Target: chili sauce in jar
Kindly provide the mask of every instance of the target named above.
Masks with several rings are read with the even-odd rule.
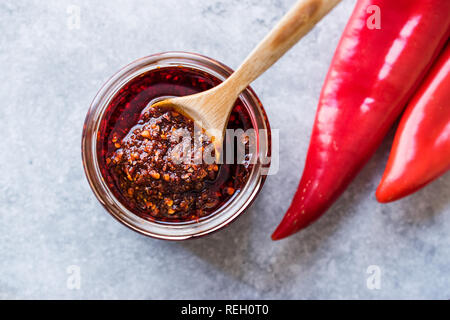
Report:
[[[181,222],[198,220],[211,214],[239,193],[247,182],[252,166],[251,161],[240,162],[236,158],[230,163],[221,164],[200,162],[188,163],[174,161],[171,156],[180,144],[179,134],[195,139],[200,137],[200,147],[203,151],[213,144],[205,132],[195,132],[193,120],[171,109],[156,109],[151,107],[152,102],[165,97],[184,96],[207,90],[219,84],[220,80],[211,75],[196,69],[183,66],[172,66],[154,69],[146,72],[128,82],[117,92],[108,105],[100,125],[97,137],[97,156],[99,160],[99,167],[104,180],[114,195],[126,208],[142,218],[153,221]],[[252,128],[250,117],[242,101],[238,99],[229,119],[228,129],[241,129],[246,130]],[[188,156],[195,157],[193,148],[187,150]]]

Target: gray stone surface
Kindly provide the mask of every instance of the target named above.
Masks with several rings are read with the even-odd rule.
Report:
[[[272,127],[280,130],[281,163],[279,173],[269,178],[260,196],[248,212],[225,230],[202,239],[180,243],[167,242],[146,238],[127,229],[110,217],[94,197],[84,176],[80,154],[81,131],[87,109],[98,89],[117,70],[132,60],[153,53],[170,50],[182,50],[196,52],[215,58],[235,68],[292,4],[294,0],[158,0],[102,1],[82,0],[1,0],[0,5],[0,70],[3,80],[0,86],[0,131],[2,152],[0,187],[0,298],[59,298],[64,299],[97,298],[153,299],[188,298],[278,298],[285,299],[322,298],[450,298],[450,205],[449,201],[450,175],[445,176],[412,197],[389,205],[377,204],[374,191],[382,173],[391,141],[391,135],[345,194],[321,220],[310,228],[284,241],[272,242],[269,236],[287,208],[301,175],[319,93],[333,52],[354,4],[354,0],[346,0],[280,61],[253,85],[268,113]],[[369,290],[366,285],[367,267],[375,264],[382,270],[380,290]],[[81,290],[69,290],[66,285],[69,265],[78,265],[81,271]],[[81,15],[80,29],[68,28],[70,5],[79,6]]]

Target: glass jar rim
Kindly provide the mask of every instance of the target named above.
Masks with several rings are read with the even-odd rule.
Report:
[[[253,166],[247,182],[239,193],[211,214],[197,221],[170,223],[143,219],[126,208],[113,194],[105,182],[101,173],[97,156],[97,135],[99,131],[99,126],[108,105],[119,90],[131,80],[153,69],[174,66],[188,67],[205,72],[223,81],[233,73],[232,69],[221,63],[208,57],[194,53],[171,51],[151,55],[135,60],[118,71],[103,85],[95,97],[87,113],[84,125],[82,139],[82,157],[84,170],[89,183],[96,197],[107,211],[122,224],[141,234],[155,238],[167,240],[183,240],[208,234],[225,227],[243,213],[253,202],[264,184],[266,177],[262,172],[270,166],[271,144],[270,126],[264,108],[253,90],[249,87],[241,93],[240,98],[249,114],[257,137],[257,147],[258,161]],[[262,163],[258,160],[262,157],[267,160]],[[258,133],[264,130],[264,136]]]

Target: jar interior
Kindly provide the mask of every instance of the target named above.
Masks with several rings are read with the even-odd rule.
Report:
[[[206,189],[189,191],[184,195],[164,193],[164,183],[168,190],[173,182],[168,183],[159,177],[157,181],[148,181],[160,188],[162,192],[160,197],[150,197],[151,201],[145,198],[148,192],[140,192],[138,186],[134,187],[132,182],[125,177],[120,176],[120,170],[111,170],[118,167],[112,165],[111,161],[116,150],[121,147],[120,142],[134,130],[139,130],[138,122],[152,101],[158,100],[162,97],[184,96],[207,90],[221,83],[220,79],[197,69],[177,66],[152,69],[130,80],[116,93],[107,107],[102,118],[97,138],[97,157],[102,177],[115,197],[129,210],[144,219],[165,223],[180,223],[192,220],[202,220],[215,213],[220,207],[225,206],[240,192],[247,181],[253,166],[250,159],[238,164],[237,151],[233,149],[233,163],[226,163],[219,166],[217,177],[212,181],[208,181],[205,185]],[[231,130],[241,129],[245,131],[253,128],[250,115],[242,100],[238,98],[231,114],[227,128]],[[185,211],[177,211],[164,217],[154,217],[153,212],[168,208],[163,202],[169,197],[173,198],[177,196],[171,207],[177,208],[191,200],[192,206],[185,206]],[[228,137],[223,144],[229,143],[235,137]],[[233,141],[233,145],[237,148],[238,141]],[[127,175],[131,179],[136,179],[131,175]],[[167,171],[161,171],[161,176]],[[153,205],[153,209],[146,204]]]

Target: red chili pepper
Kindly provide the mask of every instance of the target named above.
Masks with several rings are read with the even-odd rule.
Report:
[[[446,48],[409,104],[399,124],[385,172],[376,193],[379,202],[390,202],[411,194],[443,174],[450,169],[450,44],[447,44]]]
[[[398,117],[448,38],[450,31],[450,0],[359,0],[344,32],[334,56],[320,97],[319,104],[303,175],[291,205],[281,223],[271,237],[275,240],[284,238],[304,228],[321,216],[342,193],[373,154],[392,125]],[[368,20],[372,15],[378,7],[381,15],[381,29],[369,28]]]

